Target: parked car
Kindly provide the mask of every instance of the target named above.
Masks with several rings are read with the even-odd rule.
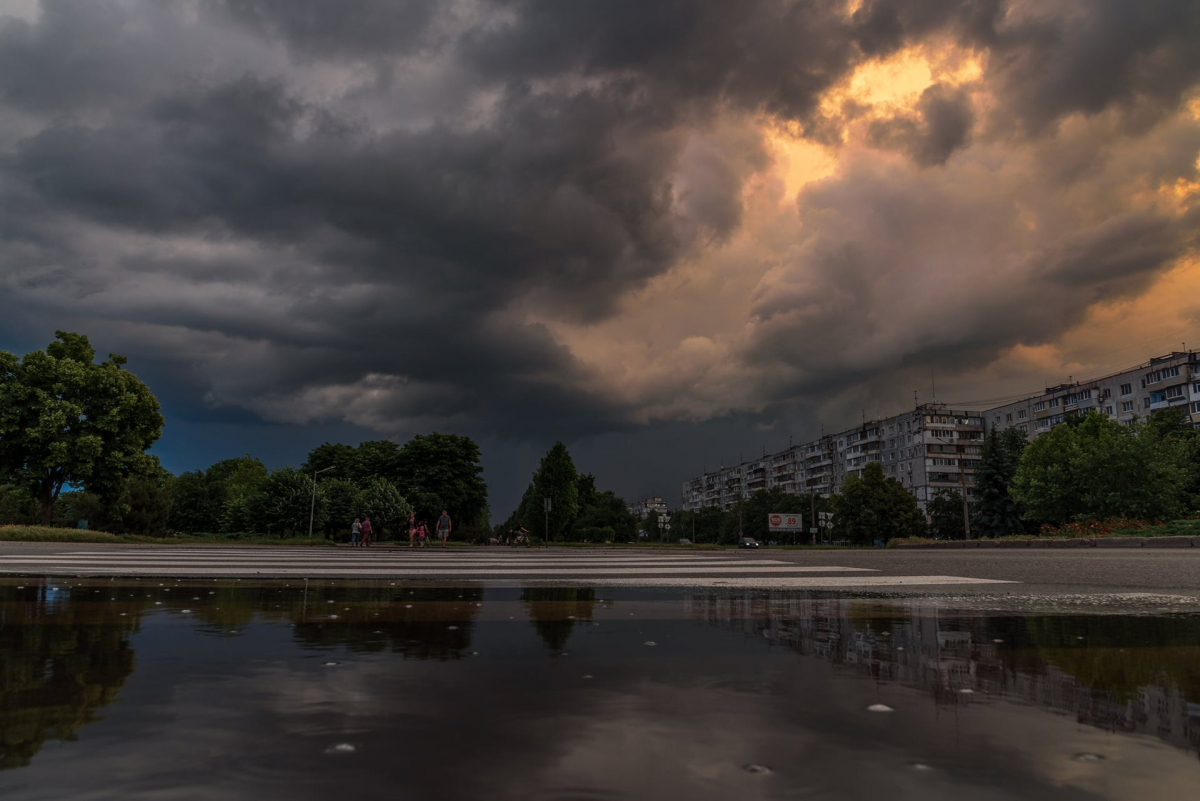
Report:
[[[760,548],[760,543],[756,540],[749,537],[743,537],[738,539],[738,548]]]

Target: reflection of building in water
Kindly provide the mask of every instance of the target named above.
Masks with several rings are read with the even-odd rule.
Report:
[[[1153,735],[1175,746],[1200,753],[1200,703],[1196,703],[1195,669],[1185,665],[1200,658],[1193,627],[1179,630],[1170,619],[1158,620],[1166,626],[1150,648],[1104,635],[1113,618],[1021,618],[947,614],[946,610],[918,604],[890,607],[845,599],[788,597],[764,592],[753,596],[713,593],[693,595],[688,602],[694,618],[792,649],[800,654],[825,659],[844,669],[879,680],[911,686],[932,694],[939,703],[967,703],[967,689],[971,704],[996,698],[1074,715],[1079,722],[1110,731]],[[1104,646],[1086,647],[1085,636],[1074,631],[1085,631]],[[1138,628],[1144,631],[1156,619],[1139,619]],[[1184,666],[1181,671],[1172,670],[1171,657]]]

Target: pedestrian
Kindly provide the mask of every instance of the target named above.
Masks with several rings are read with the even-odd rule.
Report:
[[[437,534],[442,546],[446,545],[447,539],[451,531],[451,520],[446,510],[443,510],[441,515],[438,520],[437,525]]]
[[[352,547],[358,547],[362,530],[362,525],[359,518],[355,518],[351,527],[351,543]]]
[[[417,526],[415,516],[415,511],[408,516],[407,530],[410,546],[413,547],[417,531]]]
[[[369,547],[372,534],[373,534],[373,528],[369,517],[365,517],[361,525],[362,533],[362,543],[363,547]]]
[[[421,521],[419,525],[417,534],[420,547],[424,547],[427,536],[427,530],[425,521]]]

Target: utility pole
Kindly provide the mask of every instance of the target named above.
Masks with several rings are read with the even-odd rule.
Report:
[[[316,478],[320,473],[333,469],[333,466],[331,466],[314,472],[313,477],[312,497],[310,507],[310,522],[308,535],[310,540],[313,535],[313,524],[315,513],[315,500]]]
[[[551,541],[548,519],[549,512],[551,509],[551,497],[544,497],[545,523],[545,527],[544,531],[547,542]]]
[[[963,456],[966,454],[960,453],[958,466],[959,470],[959,476],[960,494],[962,499],[964,532],[966,541],[972,539],[971,535],[965,478],[965,466]]]

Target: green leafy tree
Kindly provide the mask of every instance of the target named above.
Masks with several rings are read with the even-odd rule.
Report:
[[[413,511],[412,507],[401,494],[394,484],[383,478],[375,478],[368,482],[362,491],[359,500],[364,516],[370,518],[377,537],[381,539],[388,533],[398,536],[408,517]]]
[[[679,511],[672,518],[673,532],[678,532],[678,536],[691,539],[695,542],[710,543],[721,543],[722,533],[725,528],[730,515],[718,507],[712,506],[693,511]],[[736,514],[732,523],[736,527]]]
[[[469,437],[436,433],[414,436],[399,449],[393,481],[421,519],[433,522],[445,508],[455,521],[455,529],[474,532],[486,528],[488,508],[486,483],[483,479],[478,445]]]
[[[962,495],[958,490],[942,488],[937,491],[927,504],[927,510],[929,518],[929,534],[938,539],[963,539],[965,535],[962,502]]]
[[[50,524],[54,506],[64,486],[80,486],[104,495],[117,491],[125,477],[149,466],[146,450],[159,438],[164,424],[157,400],[146,385],[124,368],[126,358],[111,354],[106,362],[95,363],[95,352],[85,336],[58,330],[55,340],[43,351],[34,351],[19,359],[9,352],[0,352],[0,474],[8,483],[27,488],[40,502],[42,524]]]
[[[248,499],[247,510],[253,530],[278,536],[302,536],[308,534],[313,488],[312,476],[292,467],[284,467],[271,472],[261,485],[260,491]],[[325,509],[318,496],[314,514],[314,528],[324,527]],[[230,499],[235,505],[238,500]]]
[[[167,526],[174,531],[189,533],[220,531],[226,496],[224,488],[219,482],[213,480],[203,471],[189,471],[177,476],[172,485],[172,504]]]
[[[926,531],[925,519],[912,495],[895,479],[885,477],[879,462],[869,462],[860,476],[851,475],[846,478],[834,502],[835,530],[840,536],[854,543],[867,544],[877,539],[886,541],[893,538],[923,535]]]
[[[1024,507],[1026,519],[1039,523],[1063,523],[1091,518],[1128,517],[1138,519],[1169,519],[1180,516],[1186,509],[1188,487],[1191,479],[1190,454],[1186,440],[1163,436],[1156,428],[1140,423],[1124,426],[1092,410],[1071,425],[1061,425],[1035,439],[1024,451],[1013,482],[1012,495]]]
[[[623,500],[611,491],[596,492],[593,477],[587,476],[588,482],[579,482],[586,489],[590,482],[590,491],[586,492],[587,503],[580,503],[581,509],[576,519],[574,528],[580,537],[596,541],[603,538],[601,534],[594,531],[585,536],[583,529],[609,529],[613,532],[608,538],[613,541],[624,542],[636,539],[637,521]]]
[[[172,486],[174,479],[163,469],[155,473],[134,475],[127,478],[116,501],[114,517],[119,521],[115,529],[122,533],[146,535],[160,535],[166,530],[173,500]]]
[[[1010,491],[1026,443],[1024,435],[1018,428],[1010,428],[1001,432],[991,431],[983,443],[981,457],[974,475],[975,498],[971,512],[973,534],[980,536],[999,537],[1023,533],[1024,527],[1016,501]]]
[[[363,515],[362,491],[351,481],[339,478],[326,480],[322,478],[318,483],[318,496],[325,512],[324,524],[321,529],[327,538],[349,532],[353,519]]]
[[[539,538],[552,541],[569,531],[579,513],[578,496],[578,474],[567,448],[561,442],[557,442],[542,459],[533,479],[531,492],[527,491],[521,510],[521,517],[531,532]],[[552,503],[549,519],[549,531],[546,530],[546,517],[543,504],[543,498],[550,498]]]
[[[359,454],[356,447],[340,443],[330,443],[326,442],[311,450],[302,468],[307,473],[311,475],[319,471],[327,471],[318,479],[334,478],[356,482],[361,480]]]
[[[27,525],[36,523],[40,518],[40,509],[36,500],[27,488],[0,484],[0,525]]]
[[[810,504],[808,497],[788,493],[776,487],[757,491],[741,502],[742,520],[742,529],[746,535],[760,541],[781,540],[791,541],[800,535],[790,533],[771,533],[769,529],[769,516],[774,512],[803,514],[807,521]]]

